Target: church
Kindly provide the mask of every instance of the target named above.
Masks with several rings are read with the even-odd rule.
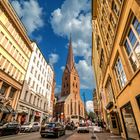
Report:
[[[83,119],[85,118],[85,114],[84,105],[81,99],[80,94],[80,81],[78,73],[75,66],[74,58],[73,53],[71,37],[69,43],[69,48],[68,53],[66,65],[64,70],[62,78],[61,95],[55,106],[54,116],[58,119],[56,120],[65,121],[69,121],[78,122]]]

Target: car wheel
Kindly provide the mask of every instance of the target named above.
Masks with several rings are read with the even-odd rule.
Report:
[[[64,129],[63,135],[65,135],[65,131]]]
[[[59,135],[59,131],[56,135],[57,138],[59,138],[60,134]]]
[[[18,134],[19,132],[19,130],[17,130],[16,129],[15,134]]]
[[[33,132],[33,131],[32,127],[29,132]]]
[[[42,138],[45,138],[45,135],[41,135]]]

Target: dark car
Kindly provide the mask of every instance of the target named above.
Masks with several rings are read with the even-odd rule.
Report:
[[[20,130],[20,124],[16,122],[10,122],[5,124],[1,126],[0,127],[0,136],[5,135],[14,134],[18,134]]]
[[[75,128],[75,126],[70,123],[67,123],[65,127],[66,130],[74,130]]]
[[[41,137],[51,136],[55,136],[58,137],[62,135],[65,135],[65,129],[63,125],[57,122],[53,122],[55,123],[48,123],[42,126],[41,127],[41,132],[40,130]]]

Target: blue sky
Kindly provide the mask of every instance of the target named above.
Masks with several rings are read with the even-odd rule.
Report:
[[[85,91],[86,100],[92,100],[92,92],[95,85],[91,64],[91,12],[91,0],[11,0],[11,2],[18,15],[24,24],[30,37],[30,39],[37,42],[38,46],[47,60],[49,62],[53,65],[56,77],[56,93],[60,92],[61,88],[61,82],[63,70],[65,65],[68,51],[68,47],[70,32],[72,35],[72,42],[75,59],[76,67],[79,73],[81,85],[81,96]]]

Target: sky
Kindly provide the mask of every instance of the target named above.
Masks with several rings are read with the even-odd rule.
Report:
[[[24,25],[31,40],[35,41],[43,54],[47,61],[52,65],[55,72],[56,88],[55,93],[61,93],[62,74],[65,67],[67,56],[68,50],[68,46],[70,35],[71,33],[72,39],[72,43],[75,61],[75,65],[78,71],[80,79],[80,92],[82,100],[84,101],[83,95],[85,94],[85,100],[88,108],[92,107],[92,102],[91,104],[93,90],[95,86],[94,78],[91,63],[91,37],[92,33],[91,22],[91,0],[10,0],[11,3],[18,15]]]

